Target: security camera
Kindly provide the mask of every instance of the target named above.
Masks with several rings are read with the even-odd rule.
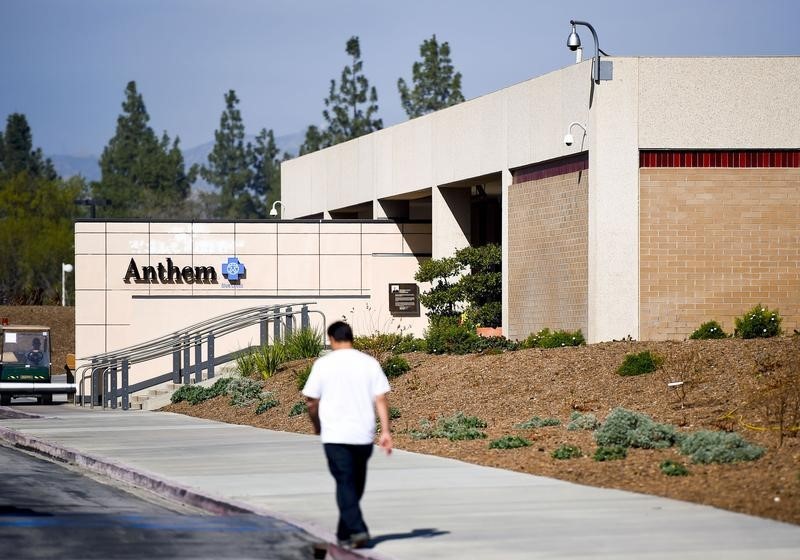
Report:
[[[578,126],[579,128],[583,129],[585,135],[587,131],[586,125],[576,121],[573,121],[568,127],[567,132],[564,137],[563,142],[568,147],[573,145],[574,141],[571,131],[574,126]]]
[[[567,133],[564,137],[563,141],[566,146],[570,146],[574,143],[574,139],[571,133]]]

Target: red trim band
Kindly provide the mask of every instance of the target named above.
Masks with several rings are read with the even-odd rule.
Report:
[[[640,168],[666,167],[721,168],[800,168],[800,149],[767,149],[763,150],[640,150]]]
[[[542,179],[566,174],[581,171],[588,169],[588,152],[584,152],[576,154],[511,170],[513,179],[513,184]]]

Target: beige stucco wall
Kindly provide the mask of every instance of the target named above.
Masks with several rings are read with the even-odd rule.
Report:
[[[783,329],[789,333],[800,327],[800,168],[736,168],[714,169],[649,168],[641,170],[641,339],[683,339],[702,323],[711,320],[718,320],[727,332],[733,332],[735,318],[759,303],[773,309],[778,308],[784,318]]]
[[[79,222],[75,224],[76,354],[81,357],[133,345],[232,310],[261,305],[288,304],[311,301],[329,320],[346,317],[362,335],[378,327],[421,335],[427,323],[423,308],[420,318],[391,318],[388,307],[388,283],[412,282],[420,260],[431,253],[431,225],[427,223],[357,222],[316,222],[232,222],[228,223],[108,222]],[[132,257],[139,268],[165,263],[168,256],[177,267],[214,266],[218,275],[218,284],[158,283],[127,283],[123,280]],[[221,339],[216,350],[218,354],[239,349],[258,339],[257,328]],[[234,255],[246,266],[247,276],[234,288],[222,275],[222,263]],[[136,367],[132,381],[152,372]],[[316,327],[323,327],[317,316],[311,316]],[[156,367],[170,369],[168,359]]]

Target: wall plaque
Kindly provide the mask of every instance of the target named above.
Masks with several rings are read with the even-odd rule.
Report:
[[[419,288],[417,284],[411,283],[394,283],[389,285],[389,309],[392,316],[401,317],[420,317]]]

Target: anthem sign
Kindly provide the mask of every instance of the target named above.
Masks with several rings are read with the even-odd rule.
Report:
[[[148,284],[218,284],[216,269],[212,266],[188,266],[180,267],[174,265],[171,258],[166,258],[166,264],[160,262],[155,266],[138,266],[134,258],[131,258],[129,265],[123,279],[125,283]]]

